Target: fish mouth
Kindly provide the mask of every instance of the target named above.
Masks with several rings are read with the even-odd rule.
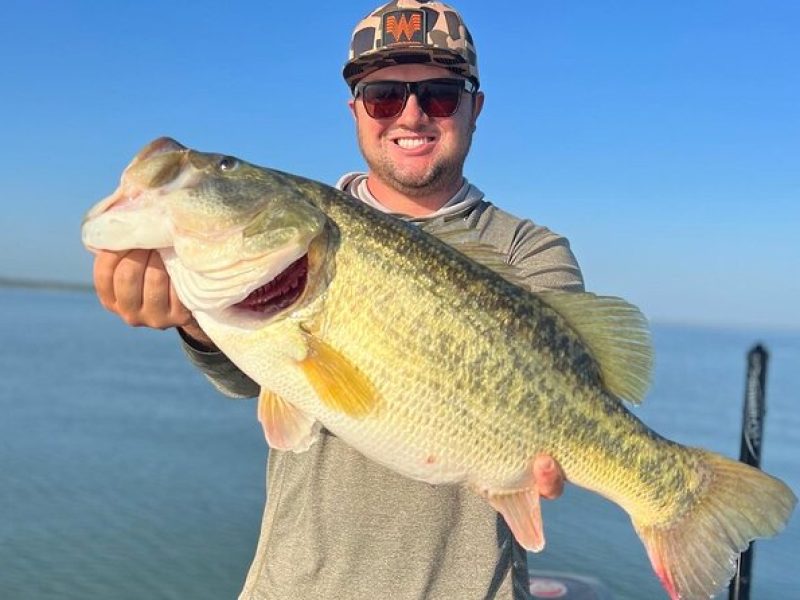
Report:
[[[231,306],[234,308],[254,313],[260,317],[270,317],[294,305],[299,300],[306,288],[308,279],[308,254],[304,254],[270,281],[254,290],[247,297]]]

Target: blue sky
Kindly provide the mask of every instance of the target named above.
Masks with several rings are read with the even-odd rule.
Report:
[[[726,2],[489,2],[473,0],[457,3],[475,38],[486,102],[465,174],[497,204],[569,236],[591,291],[622,296],[639,305],[652,320],[800,330],[800,206],[800,56],[797,45],[800,4],[794,1]],[[0,275],[89,282],[92,262],[79,243],[79,224],[85,209],[115,188],[120,172],[138,149],[155,136],[169,135],[192,147],[235,154],[250,161],[333,183],[342,172],[362,168],[340,74],[353,26],[374,4],[366,1],[293,3],[177,1],[173,2],[29,1],[6,1],[0,27],[0,175],[4,225],[0,243]]]

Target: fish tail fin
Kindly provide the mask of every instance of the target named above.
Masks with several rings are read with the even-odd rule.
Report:
[[[713,453],[698,450],[702,455],[701,460],[708,467],[709,483],[691,508],[677,521],[664,525],[639,525],[634,519],[634,525],[647,550],[653,568],[672,599],[709,597],[724,587],[735,573],[737,557],[753,539],[773,536],[784,528],[798,499],[783,482],[757,469]]]

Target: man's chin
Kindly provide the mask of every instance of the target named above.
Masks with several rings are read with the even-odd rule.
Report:
[[[439,163],[432,163],[428,162],[425,164],[409,164],[401,165],[395,164],[384,170],[384,172],[393,182],[405,188],[432,191],[446,186],[449,171],[446,165]]]
[[[446,161],[441,161],[414,164],[413,163],[399,164],[385,158],[375,163],[368,161],[369,170],[391,188],[410,197],[426,196],[444,190],[454,188],[454,194],[463,179],[460,166]]]
[[[426,195],[444,189],[446,186],[442,177],[435,174],[422,174],[417,176],[413,175],[408,175],[391,177],[388,182],[394,189],[411,197],[422,195]]]

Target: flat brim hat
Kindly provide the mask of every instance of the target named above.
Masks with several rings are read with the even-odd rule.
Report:
[[[374,11],[357,24],[352,37],[348,62],[344,65],[343,76],[351,90],[358,81],[367,75],[382,68],[399,64],[426,64],[443,67],[474,82],[477,88],[479,84],[477,57],[473,40],[459,13],[449,6],[440,2],[423,0],[394,0]]]

